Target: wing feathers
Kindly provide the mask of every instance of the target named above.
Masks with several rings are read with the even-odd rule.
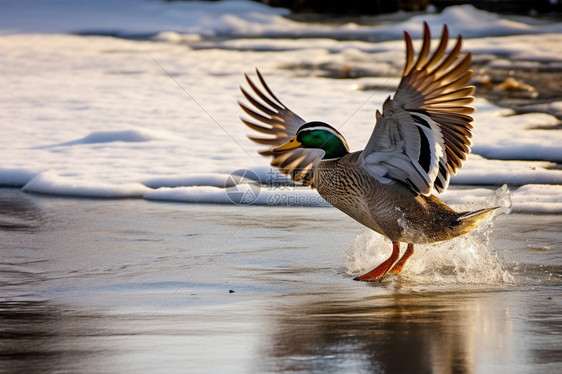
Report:
[[[265,124],[269,124],[273,127],[275,123],[273,120],[272,116],[268,117],[266,117],[262,115],[257,112],[250,109],[244,105],[243,104],[239,104],[243,111],[256,120],[261,122]]]
[[[249,139],[259,144],[266,145],[276,146],[278,143],[278,139],[274,138],[260,138],[248,136]]]
[[[249,94],[241,87],[240,88],[241,90],[246,99],[257,109],[264,113],[265,114],[271,117],[273,117],[280,108],[276,108],[276,110],[277,111],[272,110],[255,99]],[[239,105],[246,111],[247,108],[242,104],[239,101]],[[274,106],[274,103],[269,104]],[[262,100],[267,101],[263,99],[262,97]]]
[[[443,57],[448,43],[449,37],[448,29],[445,24],[443,27],[441,40],[433,56],[423,68],[424,69],[429,71],[439,63]],[[428,36],[429,34],[429,30],[427,30]]]
[[[411,70],[413,66],[413,54],[414,54],[412,42],[410,35],[406,32],[404,32],[404,37],[406,45],[406,61],[403,73],[403,77],[410,73]]]
[[[462,37],[460,34],[457,39],[457,41],[453,49],[449,54],[447,58],[436,68],[435,69],[436,72],[441,71],[445,71],[457,60],[460,55],[460,51],[462,46]]]
[[[449,36],[448,27],[444,25],[439,43],[432,54],[430,28],[424,22],[424,31],[420,51],[416,57],[410,35],[405,31],[406,58],[402,78],[394,97],[385,101],[382,113],[376,112],[377,123],[372,135],[359,160],[364,169],[381,183],[404,182],[416,193],[429,194],[433,188],[440,192],[446,190],[450,178],[462,165],[470,151],[473,118],[469,115],[475,111],[470,105],[473,101],[474,87],[468,85],[473,73],[469,70],[471,52],[461,56],[462,38],[459,34],[452,49],[446,53]],[[270,147],[259,154],[273,157],[271,165],[277,167],[295,181],[305,184],[311,184],[314,169],[324,153],[318,150],[298,149],[277,154],[272,152],[273,148],[288,141],[305,121],[286,107],[275,95],[268,86],[260,72],[256,70],[260,87],[245,74],[250,91],[240,87],[246,102],[238,104],[250,119],[241,118],[249,128],[268,137],[248,136],[253,141]]]
[[[437,96],[433,95],[428,95],[428,99],[426,100],[426,104],[431,104],[436,103],[434,104],[452,99],[462,98],[465,99],[471,99],[467,96],[471,96],[474,92],[475,88],[472,86],[468,86],[470,87],[466,87],[453,91],[444,93]]]
[[[448,92],[460,89],[466,87],[472,76],[472,74],[469,70],[466,74],[459,78],[455,81],[445,84],[439,81],[435,81],[429,86],[425,89],[427,93],[428,97],[433,97],[440,94],[444,92]]]
[[[422,47],[415,65],[414,65],[413,69],[423,69],[423,68],[427,61],[427,59],[429,55],[430,43],[431,42],[430,37],[429,29],[427,23],[424,23],[424,31],[423,42]]]
[[[462,37],[458,37],[452,49],[446,53],[449,36],[448,28],[444,26],[440,40],[434,52],[430,53],[431,38],[428,26],[424,22],[424,31],[419,55],[415,57],[411,37],[405,31],[406,59],[403,76],[394,97],[384,103],[382,116],[377,116],[377,122],[373,134],[361,156],[360,164],[376,179],[389,178],[407,183],[415,193],[430,194],[433,187],[440,192],[446,190],[450,178],[462,165],[470,151],[473,118],[469,115],[475,111],[470,105],[473,101],[474,87],[467,85],[473,75],[469,68],[471,60],[471,52],[461,55]],[[395,157],[396,161],[371,156],[380,152],[387,152]],[[410,161],[405,162],[404,156]]]
[[[460,63],[450,70],[445,74],[437,78],[444,84],[455,81],[459,76],[466,74],[472,74],[467,69],[470,64],[471,60],[471,56],[470,51]]]
[[[306,121],[291,111],[275,96],[268,86],[260,72],[256,68],[256,73],[261,87],[254,83],[250,77],[245,74],[246,81],[252,92],[240,87],[242,93],[247,102],[238,102],[240,107],[251,120],[241,118],[242,122],[251,129],[269,137],[262,137],[248,136],[249,139],[256,143],[269,146],[267,149],[257,152],[264,156],[273,156],[271,165],[280,169],[282,173],[287,174],[293,181],[307,185],[311,185],[314,168],[323,155],[323,151],[308,149],[299,149],[278,153],[274,153],[271,149],[288,141]]]
[[[259,80],[262,85],[269,95],[276,101],[281,105],[281,107],[288,110],[274,94],[266,83],[263,77],[259,71],[260,70],[256,69],[256,72]],[[246,75],[247,80],[249,80],[248,76]],[[258,90],[256,91],[255,88],[256,93],[260,91]]]
[[[258,70],[256,68],[256,71],[264,88],[270,95],[273,100],[269,98],[258,88],[256,86],[246,73],[245,76],[246,80],[254,92],[259,97],[265,102],[277,111],[285,109],[281,103],[270,91],[267,85],[263,82]],[[246,91],[241,91],[244,93]]]
[[[249,121],[242,119],[242,122],[252,129],[259,132],[270,135],[274,132],[273,128],[269,127],[266,127],[261,125],[255,124]]]

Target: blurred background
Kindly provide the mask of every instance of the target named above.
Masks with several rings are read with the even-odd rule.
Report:
[[[562,3],[558,0],[481,0],[471,1],[449,0],[398,0],[394,1],[376,0],[367,1],[357,0],[349,0],[345,1],[335,0],[252,0],[274,7],[280,7],[289,9],[295,13],[316,13],[338,15],[371,15],[401,11],[413,12],[418,11],[435,10],[440,11],[449,6],[455,5],[470,4],[479,9],[494,12],[510,14],[546,14],[554,16],[558,15],[562,9]]]

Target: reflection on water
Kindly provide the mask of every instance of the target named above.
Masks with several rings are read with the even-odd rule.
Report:
[[[276,358],[266,370],[285,372],[377,372],[400,373],[416,372],[439,373],[471,373],[490,360],[485,356],[490,352],[502,353],[501,360],[514,363],[526,361],[517,355],[519,347],[514,346],[513,318],[510,314],[510,307],[501,304],[491,308],[484,308],[485,298],[475,295],[431,294],[398,294],[375,297],[361,301],[359,305],[324,301],[301,306],[292,313],[285,313],[272,330],[276,331],[267,352]]]
[[[67,321],[61,317],[59,312],[45,302],[6,302],[0,304],[0,359],[0,372],[13,373],[51,372],[62,366],[69,358],[60,348]]]
[[[423,263],[442,268],[447,262],[437,260],[456,248],[428,248],[403,275],[372,284],[354,282],[342,267],[350,247],[357,253],[357,234],[363,229],[334,209],[325,209],[207,206],[127,200],[60,199],[23,194],[15,190],[0,190],[0,247],[0,373],[58,372],[321,373],[497,373],[559,373],[562,366],[562,272],[560,216],[499,216],[487,243],[498,255],[481,261],[492,265],[501,262],[514,281],[491,283],[481,270],[469,284],[451,277],[442,283],[424,273]],[[492,273],[498,267],[485,268]]]
[[[23,193],[19,191],[12,191],[9,193],[0,193],[0,230],[32,230],[39,227],[41,220],[41,212],[31,199]]]
[[[78,309],[46,302],[0,303],[0,372],[121,372],[130,370],[146,372],[313,373],[397,373],[410,372],[433,373],[526,373],[530,372],[557,373],[562,363],[562,349],[558,343],[562,332],[560,295],[551,290],[537,295],[513,290],[489,291],[452,293],[382,292],[359,300],[335,299],[341,295],[296,294],[284,295],[284,301],[231,305],[227,308],[201,308],[178,310],[168,314],[116,313],[93,309]]]

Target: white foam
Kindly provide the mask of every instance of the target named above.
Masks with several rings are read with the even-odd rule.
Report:
[[[485,235],[480,233],[472,233],[448,241],[414,246],[414,255],[409,259],[400,275],[400,281],[413,285],[454,284],[507,284],[513,282],[513,278],[502,264],[495,251],[489,246]],[[392,243],[386,238],[370,230],[366,230],[358,236],[347,254],[345,268],[347,273],[353,275],[360,275],[373,269],[389,257],[392,249]],[[491,231],[493,225],[487,224],[486,230]],[[404,252],[405,245],[403,244],[401,250],[401,256]],[[382,281],[385,282],[394,277],[390,276]]]
[[[194,203],[204,203],[227,204],[279,206],[293,206],[326,207],[330,205],[315,191],[305,187],[290,187],[284,188],[263,186],[255,183],[240,183],[233,187],[223,188],[207,186],[171,188],[160,188],[146,194],[144,197],[149,200],[174,201]]]
[[[117,142],[145,142],[153,140],[161,140],[166,139],[166,137],[147,130],[134,130],[113,131],[102,131],[94,132],[82,138],[45,147],[49,147],[68,146],[90,144]]]
[[[556,130],[560,120],[553,116],[543,113],[532,113],[513,116],[497,116],[492,124],[487,112],[477,111],[474,116],[475,122],[473,152],[488,158],[511,160],[516,159],[562,161],[562,132]]]
[[[162,177],[155,177],[142,181],[143,184],[151,188],[169,187],[196,186],[233,187],[238,181],[233,178],[231,174],[193,174],[188,176]]]
[[[562,193],[562,185],[526,185],[528,186],[523,186],[514,191],[513,196],[513,208],[515,212],[531,212],[554,213],[560,214],[562,211],[562,203],[561,199]]]
[[[503,183],[515,185],[536,184],[562,184],[562,170],[555,168],[556,164],[551,162],[537,161],[518,161],[490,160],[472,153],[464,164],[462,169],[457,172],[459,173],[451,178],[452,183],[461,184],[497,185]],[[520,152],[524,150],[519,149]]]
[[[27,183],[37,175],[39,174],[39,171],[22,169],[14,168],[0,168],[0,186],[17,187],[21,187]]]
[[[82,178],[62,177],[50,172],[44,172],[35,177],[23,187],[23,191],[37,193],[66,196],[87,197],[122,198],[143,197],[149,190],[149,188],[139,183],[133,183],[111,184]]]
[[[493,218],[499,214],[503,214],[509,211],[510,203],[510,194],[506,187],[502,187],[487,198],[486,206],[502,206],[494,215],[481,223],[477,229],[466,235],[442,242],[414,246],[414,255],[409,259],[400,276],[400,281],[414,285],[451,284],[508,284],[513,282],[514,278],[503,266],[495,250],[490,247],[488,242],[493,226]],[[347,256],[345,268],[349,274],[358,275],[369,271],[387,259],[390,255],[392,248],[390,240],[371,230],[366,230],[358,235],[352,246],[347,252]],[[467,204],[457,207],[459,211],[475,209],[475,204]],[[404,244],[401,253],[406,249]]]

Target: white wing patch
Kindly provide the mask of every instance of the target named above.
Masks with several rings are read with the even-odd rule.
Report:
[[[440,162],[446,162],[446,155],[444,151],[444,143],[440,128],[427,116],[421,113],[410,112],[393,104],[392,100],[388,101],[382,117],[379,116],[373,136],[377,135],[377,141],[368,144],[375,146],[371,149],[364,149],[359,161],[361,166],[373,177],[382,183],[387,184],[402,181],[409,185],[415,192],[425,194],[431,193],[433,182],[438,175]]]
[[[387,99],[383,106],[383,114],[377,112],[377,122],[370,138],[359,159],[359,164],[374,178],[383,183],[392,183],[397,181],[407,184],[414,193],[428,195],[434,190],[442,193],[448,186],[450,175],[454,175],[466,159],[470,149],[472,133],[472,113],[475,109],[469,106],[473,99],[474,87],[468,85],[472,73],[469,69],[471,53],[461,56],[461,36],[449,53],[445,53],[448,42],[448,28],[444,26],[439,44],[431,56],[430,53],[431,36],[428,26],[424,22],[424,32],[422,46],[417,58],[415,59],[411,37],[404,32],[406,47],[406,62],[402,78],[393,99]]]

